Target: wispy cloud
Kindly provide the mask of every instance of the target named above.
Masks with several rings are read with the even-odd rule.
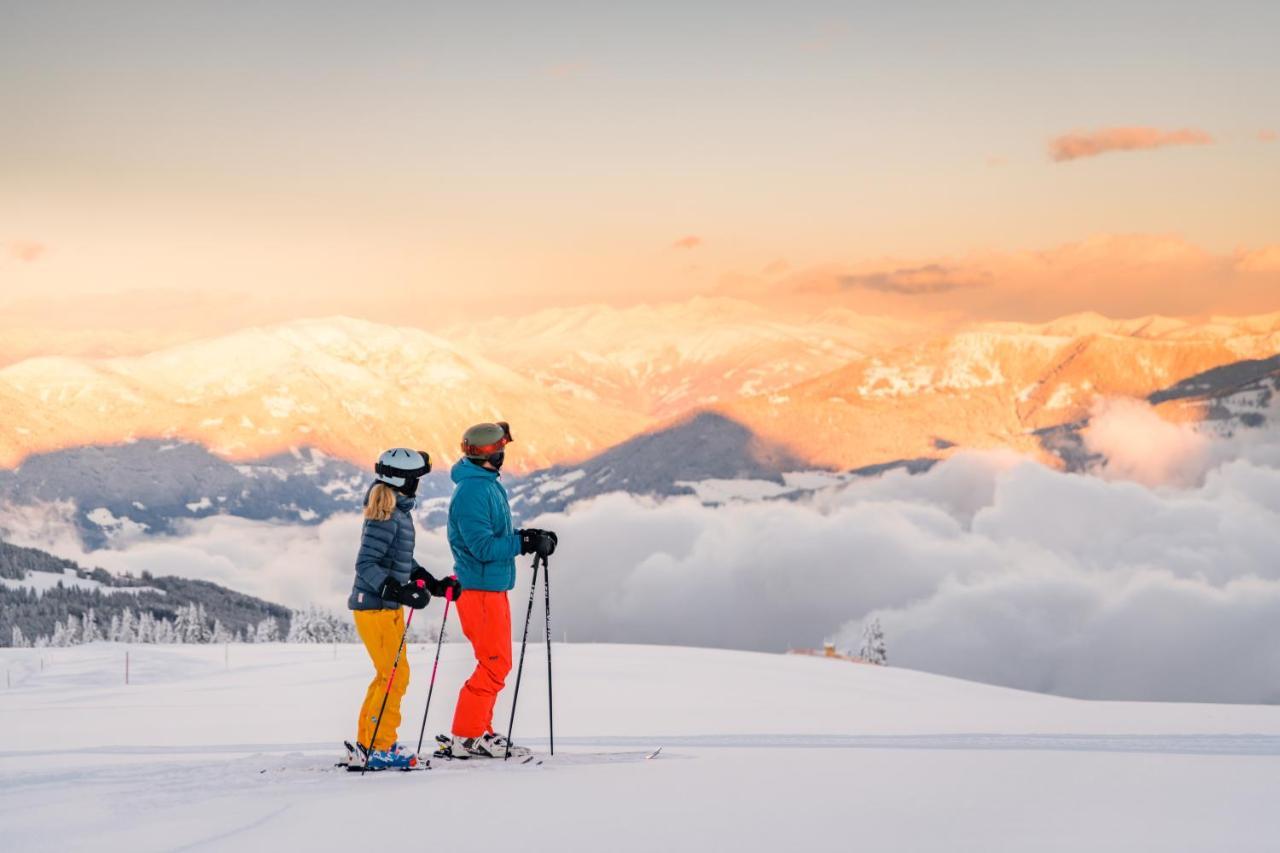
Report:
[[[1150,127],[1114,127],[1088,132],[1073,132],[1056,137],[1049,142],[1049,157],[1056,162],[1065,162],[1120,151],[1152,150],[1165,147],[1212,144],[1213,136],[1202,130],[1193,128],[1166,130]]]
[[[687,235],[677,240],[672,244],[673,248],[688,250],[695,249],[703,244],[703,240],[699,237],[695,235]]]
[[[1174,235],[1142,234],[1101,234],[1078,242],[1013,252],[983,252],[931,257],[892,256],[804,267],[773,276],[763,272],[722,276],[715,293],[790,307],[838,304],[875,314],[912,315],[924,310],[982,319],[1046,320],[1088,310],[1114,317],[1134,317],[1156,314],[1183,316],[1210,313],[1248,314],[1275,311],[1276,273],[1280,271],[1280,245],[1245,246],[1233,253],[1214,253]]]
[[[1275,130],[1267,129],[1263,129],[1258,132],[1257,136],[1260,141],[1265,142],[1275,142],[1280,136]]]
[[[33,263],[46,253],[48,247],[41,242],[23,239],[12,241],[8,244],[9,253],[16,259],[25,263]]]
[[[929,295],[982,286],[986,281],[978,275],[955,267],[938,264],[928,264],[921,266],[839,276],[838,282],[840,287],[847,290],[859,289],[898,295]]]

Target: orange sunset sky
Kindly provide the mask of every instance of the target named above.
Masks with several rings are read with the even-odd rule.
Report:
[[[833,304],[874,312],[1037,320],[1088,309],[1112,315],[1248,313],[1280,310],[1280,6],[1273,3],[1170,4],[812,3],[483,4],[280,2],[270,4],[2,2],[0,60],[0,327],[61,333],[107,329],[161,339],[205,334],[268,321],[338,313],[421,327],[587,302],[625,304],[719,293],[806,311]]]

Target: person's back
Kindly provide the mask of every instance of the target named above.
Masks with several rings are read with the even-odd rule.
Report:
[[[451,476],[455,486],[448,513],[448,539],[454,558],[455,572],[465,590],[505,592],[513,588],[515,579],[515,556],[520,553],[520,544],[514,530],[506,490],[499,481],[499,473],[496,469],[477,464],[465,456],[452,467]]]

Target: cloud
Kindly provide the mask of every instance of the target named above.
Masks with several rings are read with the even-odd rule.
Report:
[[[1235,269],[1240,272],[1254,274],[1265,274],[1280,273],[1280,245],[1268,245],[1255,250],[1243,252],[1239,254],[1235,263]]]
[[[695,249],[703,244],[703,240],[699,237],[695,235],[689,235],[676,240],[672,245],[673,248],[687,250]]]
[[[1280,256],[1274,246],[1248,247],[1234,253],[1214,253],[1173,234],[1100,234],[1080,241],[1018,252],[982,252],[930,258],[881,258],[803,268],[772,279],[764,274],[736,274],[723,276],[715,293],[795,310],[828,308],[836,304],[867,314],[919,316],[922,311],[977,320],[1045,321],[1084,311],[1125,318],[1161,315],[1248,314],[1274,311],[1280,286]]]
[[[1200,480],[1209,461],[1209,438],[1189,424],[1165,421],[1146,401],[1129,399],[1102,399],[1094,408],[1089,424],[1083,431],[1085,446],[1092,453],[1103,455],[1106,459],[1098,471],[1104,478],[1129,480],[1151,486],[1167,484],[1190,485]]]
[[[1275,130],[1265,129],[1258,132],[1257,137],[1260,141],[1269,143],[1277,140],[1280,136]]]
[[[919,295],[944,293],[955,290],[979,287],[984,284],[980,277],[971,272],[938,264],[928,265],[867,273],[842,275],[838,278],[839,286],[844,289],[862,289],[883,293],[903,295]]]
[[[42,257],[47,252],[48,246],[35,240],[12,240],[7,246],[12,257],[24,263],[33,263]]]
[[[959,453],[917,477],[900,472],[854,482],[801,503],[769,501],[709,507],[687,497],[662,501],[623,494],[604,495],[527,523],[557,530],[562,547],[553,559],[556,633],[575,641],[638,642],[780,651],[833,639],[844,649],[856,648],[863,622],[873,614],[883,621],[891,664],[1015,687],[1089,698],[1260,702],[1280,702],[1280,562],[1280,433],[1271,428],[1213,444],[1197,484],[1148,486],[1131,480],[1062,473],[1008,453]],[[293,606],[314,602],[343,609],[361,521],[349,514],[309,528],[220,517],[192,522],[183,536],[145,540],[79,557],[92,565],[208,578]],[[1107,448],[1131,455],[1125,465],[1149,473],[1128,432],[1141,426],[1143,413],[1120,407],[1100,413],[1114,435],[1101,439]],[[431,570],[448,571],[451,557],[440,531],[419,531],[417,558]],[[522,559],[515,597],[525,596],[530,572]],[[1163,438],[1158,442],[1177,458],[1180,445]],[[419,621],[438,625],[438,608]]]
[[[1166,130],[1150,127],[1113,127],[1090,132],[1073,132],[1056,137],[1049,142],[1049,157],[1057,163],[1097,156],[1116,151],[1152,150],[1164,147],[1211,144],[1214,140],[1206,131],[1192,128]]]

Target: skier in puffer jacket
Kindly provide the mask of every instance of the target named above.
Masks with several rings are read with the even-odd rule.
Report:
[[[365,495],[363,531],[355,566],[355,580],[348,601],[358,633],[377,671],[367,690],[359,716],[357,744],[364,756],[352,756],[352,761],[363,761],[368,770],[416,767],[418,757],[397,742],[401,700],[408,686],[410,671],[406,655],[395,664],[405,629],[403,606],[419,609],[425,607],[432,595],[441,596],[452,586],[455,599],[462,591],[456,578],[436,579],[414,560],[415,527],[409,512],[415,507],[418,479],[430,471],[429,456],[425,452],[401,448],[384,451],[375,467],[376,480]],[[380,725],[377,718],[385,695],[386,703]],[[388,681],[394,668],[395,676],[388,693]]]
[[[460,692],[452,726],[451,754],[457,758],[500,758],[506,753],[507,738],[494,732],[493,713],[496,700],[512,667],[511,621],[508,594],[515,582],[515,556],[535,553],[547,556],[554,552],[558,540],[553,532],[534,529],[514,530],[507,494],[499,479],[507,445],[514,440],[506,422],[476,424],[467,430],[461,443],[464,456],[450,469],[455,488],[448,513],[448,538],[455,561],[455,573],[468,595],[456,605],[464,634],[473,646],[476,668]],[[511,747],[512,755],[528,754],[527,748]]]

